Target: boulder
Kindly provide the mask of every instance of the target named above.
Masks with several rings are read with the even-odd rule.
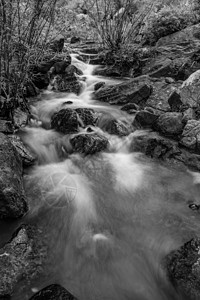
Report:
[[[35,227],[27,225],[21,225],[16,231],[13,235],[11,239],[4,247],[0,249],[0,299],[7,299],[7,297],[11,296],[16,285],[20,281],[25,277],[29,279],[33,277],[38,273],[41,266],[42,261],[46,254],[46,249],[44,252],[45,246],[44,249],[38,238],[39,235],[41,235],[41,230],[35,228]]]
[[[26,167],[30,166],[34,164],[36,160],[36,157],[34,156],[33,155],[27,147],[26,149],[26,147],[18,136],[14,135],[10,135],[9,138],[12,144],[15,148],[21,158],[22,162],[24,167]]]
[[[170,112],[166,112],[168,113],[161,114],[157,120],[154,127],[157,130],[163,134],[167,136],[171,136],[175,137],[181,134],[184,128],[183,117],[182,113]]]
[[[188,120],[188,121],[183,131],[180,143],[184,146],[191,150],[197,151],[200,152],[200,121],[194,120]]]
[[[200,242],[200,238],[193,238],[178,249],[171,252],[167,256],[165,260],[165,264],[168,274],[169,278],[175,287],[186,299],[200,299]]]
[[[80,153],[87,155],[94,154],[99,152],[104,151],[107,149],[109,143],[107,139],[105,137],[93,132],[89,133],[79,134],[70,139],[70,142],[72,146],[73,150],[73,152],[77,152]]]
[[[1,197],[0,202],[0,218],[17,218],[22,216],[26,213],[28,208],[25,197],[24,192],[22,180],[22,162],[17,152],[8,137],[1,133],[0,136],[0,193]]]
[[[61,286],[57,284],[53,284],[44,288],[37,293],[33,296],[32,296],[30,300],[59,300],[78,300],[73,295],[64,288]]]
[[[99,82],[95,84],[94,87],[94,91],[96,91],[102,87],[106,86],[105,85],[105,82]]]
[[[130,103],[126,104],[123,106],[121,108],[122,111],[125,111],[129,113],[130,111],[135,110],[135,111],[139,110],[139,106],[137,104],[133,103]]]
[[[180,89],[180,95],[182,103],[189,106],[190,107],[198,107],[200,104],[200,70],[197,70],[197,71],[190,75],[189,78],[184,81]]]
[[[196,118],[196,114],[194,109],[193,108],[189,108],[184,111],[183,112],[183,122],[186,123],[187,123],[187,121],[191,120],[195,120]]]
[[[142,111],[137,112],[135,116],[135,118],[133,124],[133,125],[137,125],[138,124],[143,127],[151,127],[156,121],[158,117],[159,116],[155,114],[146,110],[142,110]]]
[[[70,108],[65,108],[53,114],[53,115],[51,118],[51,128],[56,130],[65,134],[69,134],[78,132],[79,126],[80,125],[82,125],[79,120],[76,111]]]
[[[28,121],[28,113],[24,111],[23,112],[20,108],[16,108],[13,113],[13,119],[15,128],[18,129],[27,125]]]

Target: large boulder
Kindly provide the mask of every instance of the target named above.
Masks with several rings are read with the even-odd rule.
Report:
[[[59,300],[78,300],[73,295],[64,288],[61,286],[57,284],[53,284],[44,288],[33,296],[30,300]]]
[[[53,115],[51,118],[51,128],[56,130],[65,134],[69,134],[78,132],[79,126],[80,125],[81,125],[80,121],[78,119],[78,115],[75,110],[74,110],[70,108],[65,108],[67,109],[63,109],[53,114]]]
[[[136,125],[138,124],[142,127],[150,127],[155,123],[159,116],[153,112],[147,111],[148,110],[143,110],[138,112],[137,112],[135,116],[135,118],[133,124],[134,125],[138,126]]]
[[[161,114],[157,120],[155,126],[156,130],[157,130],[163,134],[169,136],[175,137],[181,134],[184,128],[183,117],[182,113],[170,112],[166,112],[168,113]]]
[[[97,133],[93,132],[91,133],[87,133],[79,134],[70,139],[70,142],[72,146],[73,150],[73,152],[76,152],[81,153],[87,155],[94,154],[106,150],[108,146],[108,139],[103,136]]]
[[[25,278],[31,278],[35,276],[39,272],[43,259],[46,254],[45,245],[44,248],[38,238],[41,234],[41,230],[29,225],[21,225],[13,235],[11,239],[4,247],[0,249],[0,299],[7,299],[6,297],[11,296],[16,285],[20,281]]]
[[[182,136],[180,143],[184,146],[191,150],[198,151],[200,154],[200,121],[194,120],[188,120],[188,121],[183,131]]]
[[[0,202],[0,218],[17,218],[22,216],[26,213],[28,208],[25,197],[24,192],[22,180],[22,162],[17,152],[8,137],[1,133],[0,134],[0,193],[1,197]]]
[[[85,127],[89,125],[95,126],[97,118],[97,117],[93,109],[89,108],[79,108],[75,109],[75,110],[82,122],[83,122],[82,127]]]
[[[185,298],[184,299],[196,300],[200,298],[200,238],[194,238],[186,243],[178,249],[173,251],[167,255],[165,262],[168,275],[171,281],[174,285]]]
[[[198,107],[200,104],[200,70],[197,70],[197,71],[190,75],[188,79],[184,81],[180,89],[180,97],[183,104],[187,105],[190,107]]]

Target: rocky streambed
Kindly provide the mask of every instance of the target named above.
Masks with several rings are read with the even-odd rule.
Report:
[[[14,113],[14,123],[1,119],[0,150],[1,167],[0,172],[0,216],[3,228],[15,226],[16,230],[13,234],[2,235],[0,254],[0,299],[77,299],[104,299],[106,294],[109,299],[173,299],[196,299],[200,298],[199,279],[199,196],[199,179],[200,163],[200,99],[199,42],[195,35],[196,26],[190,29],[190,34],[186,31],[158,42],[154,55],[143,48],[146,58],[141,59],[136,78],[118,77],[133,74],[136,68],[133,64],[125,75],[117,66],[109,65],[96,68],[81,61],[103,62],[101,56],[97,53],[77,45],[76,54],[71,57],[66,53],[65,59],[50,60],[34,69],[36,79],[33,86],[27,86],[27,96],[35,96],[34,91],[51,86],[51,90],[41,94],[41,101],[31,103],[31,114],[29,115],[19,108]],[[53,169],[63,171],[63,163],[69,160],[73,163],[73,173],[67,164],[68,175],[72,176],[71,189],[65,198],[70,198],[69,204],[74,199],[78,185],[85,199],[91,196],[82,190],[82,185],[77,178],[77,168],[84,171],[88,179],[82,178],[88,188],[99,197],[95,206],[99,207],[100,221],[93,216],[87,222],[82,220],[85,210],[81,211],[81,226],[73,221],[74,208],[63,206],[63,195],[60,199],[61,210],[56,217],[62,220],[57,227],[54,215],[59,203],[54,201],[57,196],[56,185],[61,191],[60,178],[54,177]],[[159,276],[164,288],[158,289],[159,281],[151,279],[154,285],[153,292],[142,278],[137,284],[137,268],[142,269],[143,263],[138,266],[129,251],[137,255],[135,248],[142,249],[147,247],[148,241],[146,234],[140,239],[142,226],[149,228],[149,235],[161,251],[155,264],[160,263]],[[69,259],[85,270],[81,276],[79,284],[55,275],[60,272],[56,269],[55,274],[48,279],[48,272],[55,273],[48,268],[49,258],[54,257],[50,250],[52,246],[62,257],[64,248],[68,260],[66,264],[76,279],[75,266],[70,266]],[[155,217],[156,223],[143,216],[136,223],[138,234],[132,234],[129,227],[135,228],[135,221],[141,213],[131,204],[127,190],[135,200],[141,197],[141,204],[136,204],[146,213]],[[109,272],[114,273],[114,265],[118,263],[117,273],[128,272],[120,278],[126,292],[115,290],[118,281],[108,276]],[[148,166],[143,175],[143,185],[140,192],[133,191],[134,181],[139,182],[138,168],[144,170],[144,165]],[[83,286],[89,286],[84,281],[84,272],[94,274],[93,288],[89,292],[84,290]],[[153,232],[161,239],[157,226],[159,222],[169,240],[162,240],[165,251],[154,237]],[[76,243],[67,236],[68,228],[83,227],[83,236],[78,232],[71,234]],[[105,271],[106,263],[109,266],[105,277],[112,282],[115,292],[109,284],[103,283],[101,273]],[[134,164],[127,153],[141,153],[145,154]],[[119,184],[125,184],[126,191],[117,190],[111,188],[119,176]],[[79,251],[88,257],[83,264],[78,255]],[[58,236],[53,244],[48,241],[50,228],[54,239]],[[62,241],[66,238],[71,247],[65,248]],[[87,211],[92,211],[93,204],[86,203]],[[150,259],[154,248],[150,248],[146,251]],[[89,235],[93,232],[92,240],[98,244],[90,244]],[[104,270],[99,271],[99,259],[104,266]],[[162,199],[162,204],[155,204],[155,198]],[[41,288],[48,286],[38,292],[38,288],[34,288],[33,283]],[[134,240],[126,247],[129,236]],[[123,198],[128,209],[120,204]],[[179,236],[173,235],[176,225]],[[147,276],[154,277],[147,267]],[[67,216],[67,225],[63,220],[63,215]],[[144,290],[136,290],[139,283]],[[111,200],[115,196],[117,201],[115,205]],[[53,178],[54,190],[49,182]],[[130,257],[129,261],[124,260],[124,255]],[[126,268],[130,262],[134,268]],[[45,196],[40,183],[45,187]],[[104,75],[115,76],[115,80]],[[41,276],[46,278],[39,284]],[[47,203],[48,210],[42,211]],[[163,208],[167,212],[163,218]],[[128,156],[122,156],[123,150]],[[113,176],[113,170],[119,175]],[[149,197],[152,203],[148,207]],[[93,264],[93,255],[97,260]],[[76,255],[71,255],[72,248]],[[124,270],[119,262],[123,262]],[[88,185],[87,179],[93,184]],[[106,205],[102,199],[107,199]],[[144,183],[148,181],[148,188]],[[147,224],[141,226],[142,221]],[[27,292],[26,285],[30,286]],[[169,44],[170,39],[174,42]]]

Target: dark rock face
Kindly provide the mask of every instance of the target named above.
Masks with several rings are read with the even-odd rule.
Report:
[[[73,295],[64,288],[61,286],[57,284],[53,284],[46,287],[34,295],[30,300],[59,300],[78,300]]]
[[[189,120],[184,128],[182,135],[182,137],[180,143],[186,147],[192,150],[194,150],[200,152],[200,121],[193,120]]]
[[[78,116],[75,110],[68,108],[64,109],[63,109],[58,112],[54,113],[51,119],[51,128],[63,133],[68,134],[74,133],[78,132],[79,125]]]
[[[81,127],[85,127],[89,125],[95,126],[96,120],[97,118],[93,109],[87,108],[79,108],[75,109],[76,112],[80,118],[83,123],[83,126]]]
[[[36,228],[28,225],[22,225],[14,234],[12,238],[4,247],[0,249],[0,299],[7,299],[12,293],[15,286],[18,281],[27,276],[29,277],[36,275],[41,264],[41,260],[44,253],[42,255],[42,250],[39,254],[39,249],[41,249],[38,241],[37,248],[35,243],[36,237],[39,232]]]
[[[186,243],[181,247],[177,250],[171,252],[166,258],[165,262],[169,277],[172,282],[179,291],[185,296],[187,296],[187,299],[194,300],[200,299],[200,275],[199,277],[200,271],[200,238],[194,238]]]
[[[74,153],[75,152],[81,153],[86,155],[93,154],[106,150],[108,146],[108,140],[104,137],[96,133],[89,133],[87,134],[81,134],[77,135],[71,139],[70,140]]]
[[[168,102],[170,106],[172,111],[174,112],[178,112],[183,104],[181,100],[181,97],[179,93],[176,92],[178,91],[173,91],[169,97]]]
[[[0,218],[17,218],[23,216],[27,211],[27,204],[25,198],[22,182],[22,163],[20,158],[17,152],[7,136],[6,138],[4,134],[0,134],[0,194]]]
[[[134,126],[134,124],[138,124],[144,127],[150,127],[155,123],[158,118],[158,115],[155,114],[146,110],[142,110],[144,111],[140,111],[136,113],[135,118],[133,124]]]
[[[184,126],[182,119],[183,117],[181,113],[169,112],[159,116],[159,117],[157,120],[155,127],[158,131],[165,135],[170,136],[176,136],[182,133]]]
[[[36,73],[38,74],[34,74],[33,77],[32,81],[35,86],[39,89],[46,89],[48,86],[50,82],[50,80],[48,74]]]

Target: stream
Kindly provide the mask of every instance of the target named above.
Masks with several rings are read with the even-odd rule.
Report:
[[[60,134],[50,128],[50,119],[54,112],[67,107],[73,108],[86,107],[92,108],[98,112],[104,112],[122,120],[126,119],[131,123],[134,117],[122,111],[116,106],[112,106],[92,100],[92,93],[97,82],[103,81],[109,84],[116,84],[122,81],[92,75],[96,67],[82,62],[72,55],[72,64],[82,70],[86,79],[82,83],[82,93],[78,96],[71,94],[54,92],[49,89],[42,94],[41,100],[33,104],[31,110],[36,119],[20,133],[22,139],[38,157],[38,164],[27,170],[24,179],[25,188],[29,198],[30,211],[25,218],[25,223],[36,224],[43,228],[45,242],[48,246],[48,258],[45,262],[40,277],[30,281],[25,287],[19,284],[12,298],[14,300],[27,300],[33,295],[33,291],[38,290],[52,283],[59,283],[80,300],[186,300],[173,287],[167,277],[164,265],[164,257],[200,232],[200,220],[198,212],[189,209],[188,204],[192,202],[199,203],[200,179],[197,174],[171,168],[152,162],[139,153],[130,152],[130,146],[134,141],[134,137],[143,133],[138,130],[126,137],[121,138],[104,132],[97,128],[93,128],[109,139],[109,147],[108,151],[98,154],[86,156],[75,154],[68,155],[66,150],[69,146],[69,136]],[[83,133],[88,129],[80,128]]]

